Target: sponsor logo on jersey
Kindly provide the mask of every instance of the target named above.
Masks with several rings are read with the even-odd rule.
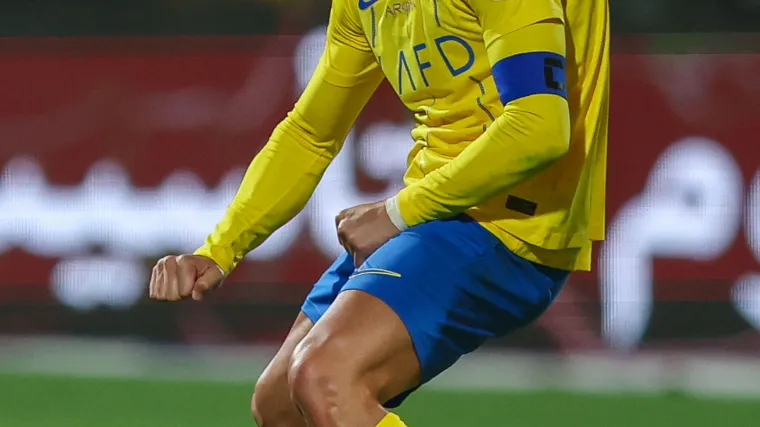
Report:
[[[378,268],[369,268],[361,267],[355,271],[348,279],[365,275],[382,275],[400,278],[401,274],[396,272],[384,269]]]
[[[408,13],[416,8],[415,2],[411,0],[405,0],[405,1],[389,4],[386,8],[386,14],[391,16],[395,16],[404,13]]]
[[[378,0],[359,0],[359,9],[361,10],[365,10],[369,8],[375,4]]]

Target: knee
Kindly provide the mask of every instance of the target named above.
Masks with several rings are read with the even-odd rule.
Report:
[[[306,404],[319,394],[319,389],[329,389],[333,387],[331,384],[334,380],[328,373],[329,368],[325,362],[321,357],[309,351],[296,352],[293,357],[288,372],[288,382],[291,399],[299,405]]]
[[[266,402],[269,400],[267,394],[268,392],[265,387],[261,387],[258,382],[255,387],[254,392],[251,398],[251,413],[257,425],[260,427],[267,425],[270,417],[267,412],[268,403]]]
[[[256,384],[251,400],[251,413],[257,425],[261,427],[280,425],[287,419],[293,416],[295,407],[288,397],[286,381],[284,377],[282,383],[278,384],[278,382],[262,376]]]
[[[257,425],[261,427],[261,426],[265,425],[264,420],[265,410],[266,406],[264,402],[265,398],[264,399],[265,393],[260,392],[258,385],[257,385],[253,394],[251,398],[251,413],[253,418]]]
[[[340,356],[334,353],[334,346],[312,346],[304,345],[295,350],[288,373],[288,382],[292,399],[304,412],[312,412],[312,409],[325,410],[340,403],[345,400],[347,394],[353,394],[360,383],[350,365],[341,360]]]

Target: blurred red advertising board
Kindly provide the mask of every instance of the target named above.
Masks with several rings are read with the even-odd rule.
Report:
[[[231,197],[244,168],[294,102],[320,52],[321,30],[303,36],[202,38],[28,39],[3,40],[0,44],[0,234],[0,301],[56,301],[81,310],[101,303],[128,306],[142,298],[150,261],[168,252],[193,250],[210,230]],[[623,300],[635,319],[651,301],[733,300],[749,321],[757,314],[742,306],[760,295],[760,223],[760,54],[657,55],[618,53],[613,58],[612,101],[608,183],[609,242],[598,246],[594,272],[576,275],[567,288],[574,298],[603,302],[603,307]],[[307,209],[241,266],[232,281],[259,283],[309,284],[340,249],[331,229],[332,217],[341,208],[390,195],[399,185],[409,141],[410,117],[387,86],[382,88],[360,119],[341,156],[331,168]],[[614,333],[618,319],[603,310],[604,326]]]

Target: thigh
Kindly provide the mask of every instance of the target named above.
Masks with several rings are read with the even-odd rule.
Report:
[[[394,310],[382,300],[368,293],[356,290],[342,291],[301,343],[295,354],[296,359],[311,357],[330,364],[329,371],[340,377],[339,381],[353,384],[360,383],[380,402],[387,402],[405,391],[417,386],[420,381],[420,367],[411,338],[404,324]]]
[[[313,287],[305,301],[299,314],[280,348],[260,376],[256,384],[252,405],[252,409],[260,416],[267,413],[272,414],[277,417],[282,417],[281,412],[298,411],[291,400],[290,389],[288,381],[288,374],[294,352],[297,347],[312,329],[315,323],[320,319],[337,297],[340,291],[353,271],[353,262],[348,254],[343,254],[329,267]]]

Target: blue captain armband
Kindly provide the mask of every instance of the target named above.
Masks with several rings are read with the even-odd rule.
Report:
[[[551,52],[526,52],[507,57],[497,62],[492,68],[492,73],[503,105],[518,99],[537,94],[552,94],[567,98],[566,71],[565,73],[566,59],[562,55]]]

